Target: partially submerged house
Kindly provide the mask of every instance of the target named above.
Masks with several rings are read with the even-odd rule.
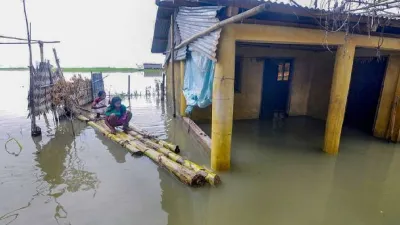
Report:
[[[195,82],[194,76],[200,76],[204,78],[202,93],[210,91],[212,95],[195,96],[204,100],[195,104],[205,108],[194,107],[192,114],[193,120],[212,120],[211,143],[211,164],[213,169],[225,170],[230,168],[230,155],[233,120],[253,119],[266,120],[271,119],[277,114],[286,114],[290,116],[306,116],[326,121],[323,150],[330,154],[338,154],[343,123],[365,131],[379,138],[385,138],[396,142],[400,141],[400,107],[398,103],[400,95],[400,21],[381,18],[378,25],[370,32],[365,32],[364,27],[369,26],[367,16],[357,15],[349,15],[345,20],[358,28],[346,33],[342,31],[330,32],[321,29],[323,11],[274,2],[232,0],[228,1],[206,0],[199,1],[171,0],[157,0],[158,9],[152,48],[152,53],[165,53],[166,59],[167,92],[170,99],[175,92],[176,104],[180,115],[184,116],[190,96],[186,93],[191,86],[190,82]],[[196,34],[221,21],[235,16],[261,4],[266,3],[266,10],[258,14],[227,25],[175,50],[173,57],[174,64],[171,63],[171,41],[176,46]],[[211,106],[202,103],[212,97]]]
[[[162,64],[152,63],[144,63],[143,66],[144,69],[162,69]]]

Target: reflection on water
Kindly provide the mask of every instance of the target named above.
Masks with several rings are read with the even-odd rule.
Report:
[[[112,155],[117,163],[125,163],[126,161],[125,157],[128,155],[128,152],[117,148],[116,147],[118,144],[115,143],[110,141],[110,140],[99,133],[97,133],[96,136],[102,143],[105,147],[106,146],[111,155]]]
[[[289,118],[278,128],[273,122],[241,121],[234,123],[232,150],[232,171],[222,174],[223,183],[219,188],[205,187],[196,189],[185,186],[167,171],[145,157],[133,158],[119,145],[113,143],[84,123],[63,121],[58,124],[50,115],[41,118],[38,122],[42,129],[43,137],[34,139],[30,138],[30,124],[26,117],[27,74],[19,72],[5,73],[0,71],[0,105],[5,106],[0,108],[0,147],[12,136],[22,144],[23,149],[17,157],[0,149],[0,224],[100,224],[209,225],[273,224],[278,225],[341,225],[345,224],[384,225],[398,224],[400,220],[400,152],[400,146],[379,141],[354,130],[344,128],[340,154],[336,157],[328,156],[321,152],[324,129],[324,122],[305,118]],[[170,118],[171,108],[154,96],[149,98],[141,97],[124,100],[124,104],[131,107],[133,114],[132,123],[180,145],[183,150],[181,154],[203,165],[209,166],[209,155],[197,147],[180,123]],[[119,90],[126,89],[125,74],[118,74],[107,77],[105,86]],[[132,76],[134,85],[146,87],[154,83],[154,78],[145,78],[140,74],[137,79]],[[10,152],[18,152],[18,145],[11,141],[7,146]],[[210,125],[200,125],[206,132],[210,132]],[[71,133],[74,127],[75,136]]]
[[[87,191],[92,190],[94,196],[100,183],[95,173],[87,171],[85,171],[84,161],[80,159],[79,152],[84,149],[80,146],[79,150],[73,134],[79,136],[84,127],[79,124],[74,124],[68,121],[62,121],[59,126],[55,127],[55,131],[50,140],[45,144],[41,146],[42,138],[38,137],[33,138],[36,148],[36,158],[37,166],[42,171],[40,179],[47,183],[46,189],[40,194],[50,196],[56,204],[54,215],[54,217],[58,223],[60,219],[66,219],[68,214],[67,210],[64,207],[58,200],[66,191],[72,193],[79,191]],[[49,122],[46,120],[45,124],[49,126]]]

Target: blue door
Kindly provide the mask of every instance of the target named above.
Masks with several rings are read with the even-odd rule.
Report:
[[[274,112],[279,112],[286,113],[288,109],[289,89],[290,85],[291,77],[292,60],[284,59],[266,59],[264,65],[263,79],[262,96],[262,100],[260,110],[260,119],[272,119]]]
[[[385,57],[377,58],[356,57],[354,61],[346,109],[344,124],[353,127],[357,128],[366,132],[371,133],[374,125],[378,105],[382,87],[383,80],[386,68],[387,60]]]

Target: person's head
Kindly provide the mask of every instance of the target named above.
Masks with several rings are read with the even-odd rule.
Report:
[[[121,107],[121,98],[119,97],[113,97],[111,101],[111,106],[118,109],[119,108]]]
[[[104,91],[99,91],[98,93],[98,97],[102,98],[102,99],[106,98],[106,92]]]

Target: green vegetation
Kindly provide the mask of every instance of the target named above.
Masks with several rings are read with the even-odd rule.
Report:
[[[142,69],[134,68],[124,68],[106,67],[78,67],[74,68],[68,67],[70,68],[63,68],[63,71],[66,72],[74,72],[78,73],[79,72],[84,73],[89,72],[87,73],[94,72],[116,72],[129,73],[142,71]]]
[[[0,66],[0,71],[27,71],[28,69],[28,67],[20,67],[6,68],[1,68]]]
[[[131,73],[144,71],[147,72],[157,72],[161,70],[153,69],[146,69],[146,70],[138,68],[126,68],[106,67],[67,67],[62,69],[64,72],[79,73],[101,72],[106,72],[111,73],[115,72],[122,73]],[[0,66],[0,71],[26,71],[29,69],[26,67],[19,67],[1,68]]]

